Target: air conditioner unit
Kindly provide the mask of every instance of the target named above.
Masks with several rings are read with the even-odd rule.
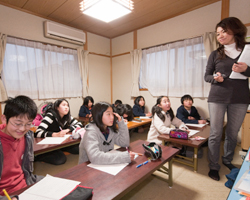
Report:
[[[44,25],[44,29],[45,37],[59,40],[67,42],[76,44],[81,45],[85,44],[86,39],[85,34],[82,30],[77,29],[67,26],[63,25],[53,22],[49,21],[45,21]]]

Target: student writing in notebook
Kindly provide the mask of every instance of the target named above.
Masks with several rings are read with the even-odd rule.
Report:
[[[91,110],[94,105],[94,99],[90,96],[88,96],[84,98],[84,100],[83,104],[80,108],[79,113],[79,117],[89,117],[90,119],[91,115],[92,117]]]
[[[182,121],[176,117],[174,115],[169,98],[166,96],[162,96],[158,97],[155,105],[153,106],[152,111],[152,116],[153,114],[151,125],[148,133],[147,140],[147,141],[151,142],[155,142],[157,144],[162,144],[162,141],[157,138],[160,134],[169,134],[172,129],[171,126],[172,125],[181,129],[186,130],[188,129]]]
[[[217,41],[219,42],[219,47],[214,51],[209,56],[205,74],[205,81],[211,83],[211,86],[208,98],[208,105],[210,117],[210,134],[208,142],[208,152],[209,166],[210,170],[208,176],[215,180],[220,180],[219,172],[220,166],[219,164],[221,139],[223,131],[224,116],[227,112],[227,122],[225,134],[224,150],[224,154],[222,157],[222,163],[230,170],[235,167],[231,162],[232,162],[234,154],[234,150],[236,146],[238,133],[245,116],[250,100],[249,86],[248,79],[243,80],[237,79],[230,79],[229,77],[232,71],[240,73],[250,78],[250,67],[244,62],[237,62],[243,49],[246,44],[246,39],[247,29],[243,23],[238,18],[232,17],[228,17],[219,22],[216,26]]]
[[[1,120],[3,124],[0,125],[0,190],[0,200],[5,200],[8,198],[4,197],[3,189],[5,189],[8,193],[12,193],[29,185],[33,184],[43,178],[40,176],[33,175],[33,160],[34,156],[33,151],[33,133],[30,129],[33,120],[36,116],[37,112],[37,107],[33,100],[28,97],[24,96],[18,96],[14,98],[10,98],[5,102],[5,107]],[[16,197],[12,197],[12,200],[17,199]]]
[[[70,109],[68,101],[65,99],[58,99],[58,100],[53,103],[55,104],[52,104],[51,108],[46,111],[46,114],[36,131],[35,133],[35,137],[39,137],[43,138],[48,137],[63,137],[68,133],[73,131],[74,129],[83,127],[82,124],[72,117],[70,113]],[[64,164],[66,161],[66,157],[63,151],[66,151],[73,154],[78,154],[79,152],[79,145],[77,144],[72,146],[71,146],[57,150],[47,153],[36,156],[35,160],[37,161],[41,161],[56,165]]]
[[[202,120],[197,110],[193,105],[193,99],[190,95],[186,94],[187,95],[182,96],[181,101],[182,105],[177,109],[177,112],[176,117],[183,121],[184,123],[199,124],[206,124],[206,120]]]
[[[114,143],[122,147],[128,147],[130,143],[129,133],[127,126],[122,118],[118,114],[113,112],[113,109],[111,105],[105,102],[99,102],[93,107],[92,112],[92,120],[86,127],[86,132],[81,142],[79,147],[80,151],[79,158],[79,164],[84,162],[89,161],[94,164],[111,164],[130,163],[134,158],[135,154],[133,152],[123,151],[125,152],[118,151],[110,153],[109,151],[114,150]]]

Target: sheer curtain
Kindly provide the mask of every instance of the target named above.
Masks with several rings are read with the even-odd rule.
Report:
[[[181,41],[170,43],[163,46],[147,49],[149,50],[143,50],[142,62],[140,74],[140,86],[143,88],[147,88],[153,96],[167,95],[171,97],[180,97],[185,94],[189,94],[194,97],[207,97],[210,85],[204,81],[204,75],[206,67],[207,60],[205,54],[204,46],[202,37],[195,37],[197,38],[188,39]]]
[[[77,50],[79,65],[79,69],[82,80],[82,96],[83,98],[87,96],[88,96],[88,88],[89,90],[88,81],[88,73],[89,75],[88,70],[89,70],[88,65],[88,57],[89,53],[88,51],[84,51],[83,47],[79,47]]]
[[[3,70],[3,79],[5,87],[9,96],[15,96],[21,94],[26,95],[34,99],[62,98],[63,97],[77,97],[82,96],[82,85],[78,65],[77,50],[62,48],[64,47],[59,47],[26,40],[9,37],[8,36],[7,41]]]
[[[0,102],[2,102],[6,100],[7,100],[7,94],[2,81],[2,77],[3,63],[5,52],[7,37],[7,35],[0,33]]]
[[[132,79],[133,83],[132,84],[131,95],[132,97],[136,97],[140,95],[139,88],[139,77],[141,62],[142,54],[142,50],[138,49],[137,49],[130,52],[131,56],[131,65]]]

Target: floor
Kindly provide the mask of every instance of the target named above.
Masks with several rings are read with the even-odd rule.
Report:
[[[228,169],[223,165],[221,165],[220,174],[220,181],[215,181],[208,177],[208,170],[209,172],[207,157],[207,147],[203,147],[203,154],[202,158],[198,159],[198,171],[194,172],[191,167],[185,166],[181,164],[177,163],[173,163],[173,177],[174,183],[172,188],[168,187],[168,184],[164,180],[167,176],[160,173],[156,172],[135,188],[123,197],[121,200],[175,200],[179,199],[184,200],[223,200],[227,199],[230,189],[224,186],[227,179],[225,175],[230,173],[229,169]],[[78,164],[78,155],[67,155],[67,161],[64,165],[56,166],[39,162],[34,163],[35,174],[44,175],[48,174],[53,175],[61,171],[65,170]],[[147,129],[142,133],[133,132],[131,135],[131,141],[134,141],[138,139],[142,139],[145,140],[147,135]],[[242,160],[238,153],[241,149],[239,144],[236,148],[233,163],[238,167],[240,167]],[[223,152],[223,141],[221,147],[221,152]]]

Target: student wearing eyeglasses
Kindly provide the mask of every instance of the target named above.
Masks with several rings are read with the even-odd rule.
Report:
[[[10,98],[6,101],[4,112],[1,118],[2,123],[4,123],[0,125],[0,200],[5,199],[3,189],[5,189],[8,193],[12,193],[25,187],[29,185],[33,184],[42,179],[42,176],[33,175],[33,133],[30,129],[33,120],[36,116],[37,112],[37,107],[33,100],[28,97],[24,96],[18,96],[14,98]],[[14,196],[10,199],[15,200],[19,198]]]

